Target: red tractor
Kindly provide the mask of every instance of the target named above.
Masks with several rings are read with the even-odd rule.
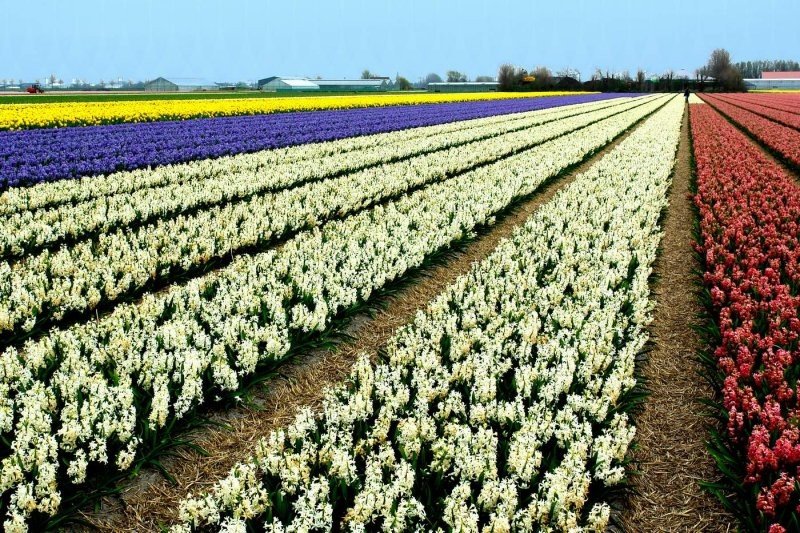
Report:
[[[40,94],[44,93],[44,91],[40,86],[39,84],[33,84],[28,87],[27,86],[26,92],[30,94]]]

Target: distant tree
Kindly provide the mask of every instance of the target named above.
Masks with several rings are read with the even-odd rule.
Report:
[[[744,90],[744,80],[740,71],[735,67],[731,65],[721,74],[720,78],[721,86],[728,91],[740,91]]]
[[[579,70],[574,68],[566,67],[561,69],[556,72],[556,76],[561,77],[570,77],[580,81],[581,77],[581,74]]]
[[[714,78],[718,86],[723,89],[729,91],[739,91],[744,89],[744,85],[742,73],[736,66],[732,64],[729,52],[721,48],[713,51],[710,56],[707,66],[708,75]]]
[[[645,86],[646,77],[646,73],[643,69],[639,68],[638,70],[637,68],[636,79],[636,83],[639,91],[643,91]]]
[[[516,73],[517,69],[512,65],[507,63],[501,65],[498,70],[497,80],[499,85],[499,90],[504,91],[510,91],[515,89],[517,84]]]
[[[730,53],[726,50],[721,48],[713,50],[712,52],[707,65],[710,76],[720,81],[724,72],[731,68],[731,64]]]
[[[361,75],[361,79],[365,79],[364,80],[373,78],[373,75],[369,69],[366,69],[362,71]]]
[[[466,82],[467,78],[466,74],[453,70],[451,70],[446,73],[448,83],[449,82]]]
[[[432,83],[439,83],[443,82],[442,77],[435,73],[430,73],[425,77],[424,81],[426,85]]]
[[[55,74],[51,74],[48,79],[48,82],[51,87],[55,84],[58,78],[57,78]]]
[[[552,79],[552,73],[546,66],[540,66],[533,69],[528,75],[534,78],[533,83],[534,87],[540,89],[549,87],[551,83]]]
[[[491,76],[482,75],[480,76],[476,76],[474,81],[479,82],[492,82],[496,80]]]
[[[398,75],[395,80],[395,89],[403,91],[410,90],[413,88],[410,81],[404,77]]]

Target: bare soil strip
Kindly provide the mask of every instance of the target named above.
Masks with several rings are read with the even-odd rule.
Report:
[[[145,471],[116,497],[105,498],[99,512],[85,512],[83,518],[99,531],[156,531],[174,521],[180,501],[190,492],[196,494],[211,487],[218,480],[226,475],[234,464],[247,458],[258,440],[274,429],[291,423],[299,407],[320,408],[324,389],[345,380],[359,353],[376,353],[399,327],[411,321],[416,313],[459,276],[465,274],[474,263],[483,259],[493,251],[501,239],[509,236],[516,227],[522,224],[541,206],[630,134],[632,128],[568,174],[547,184],[532,198],[499,219],[495,225],[442,264],[428,269],[390,298],[385,307],[373,316],[358,316],[346,332],[352,339],[329,351],[315,351],[281,368],[283,377],[268,382],[267,391],[258,393],[256,400],[261,409],[253,409],[245,406],[217,414],[213,418],[230,426],[232,430],[208,429],[194,435],[193,440],[209,453],[205,457],[187,449],[180,449],[178,458],[165,460],[164,465],[177,481],[175,486],[154,471]]]
[[[718,475],[712,459],[705,449],[709,419],[703,415],[705,410],[698,402],[698,398],[710,398],[714,392],[699,374],[701,367],[695,356],[701,341],[691,328],[699,310],[694,293],[694,261],[691,248],[694,214],[689,196],[691,173],[691,153],[687,105],[663,232],[662,251],[654,266],[656,281],[653,288],[656,304],[650,329],[653,348],[640,370],[646,379],[650,395],[645,401],[643,411],[636,416],[637,440],[638,447],[634,455],[639,471],[631,480],[635,491],[622,514],[622,522],[626,531],[635,532],[722,532],[735,530],[735,519],[722,509],[716,500],[701,489],[699,482],[717,479]]]

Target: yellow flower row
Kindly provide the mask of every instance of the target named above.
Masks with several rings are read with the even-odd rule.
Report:
[[[0,105],[0,129],[20,129],[50,127],[83,126],[127,122],[141,122],[241,115],[265,114],[279,112],[338,109],[398,105],[454,102],[532,97],[555,96],[574,93],[553,91],[532,93],[484,93],[448,94],[434,93],[361,95],[223,99],[152,100],[136,101],[84,102],[17,104]]]

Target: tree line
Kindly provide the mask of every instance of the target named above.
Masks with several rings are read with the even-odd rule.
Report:
[[[762,60],[733,62],[729,52],[722,47],[712,51],[707,62],[695,70],[693,79],[684,73],[680,75],[670,68],[659,76],[650,76],[642,69],[638,69],[633,76],[629,71],[613,72],[596,68],[588,80],[582,82],[580,70],[566,67],[553,73],[547,66],[537,66],[529,70],[505,62],[499,67],[496,78],[491,76],[477,76],[471,81],[482,82],[497,81],[499,91],[590,90],[608,92],[632,92],[677,91],[687,89],[703,91],[707,90],[744,91],[744,78],[760,78],[763,71],[800,71],[800,62],[792,60]],[[405,90],[428,87],[429,83],[470,81],[466,73],[455,70],[448,70],[444,78],[436,73],[430,73],[415,84],[398,75],[394,83],[394,89]],[[362,80],[378,77],[366,69],[362,74]]]
[[[734,65],[741,73],[744,78],[761,78],[764,71],[775,72],[800,71],[800,62],[792,60],[758,60],[754,61],[744,61],[736,62]]]
[[[424,89],[431,83],[440,83],[446,80],[448,82],[466,82],[470,81],[479,82],[491,82],[496,81],[494,77],[486,75],[477,75],[474,79],[470,80],[467,74],[461,72],[456,70],[447,70],[444,80],[438,73],[430,73],[423,78],[420,78],[418,82],[413,83],[403,76],[397,75],[392,85],[393,90],[401,90]],[[362,70],[361,79],[383,79],[384,77],[372,73],[369,69]]]

